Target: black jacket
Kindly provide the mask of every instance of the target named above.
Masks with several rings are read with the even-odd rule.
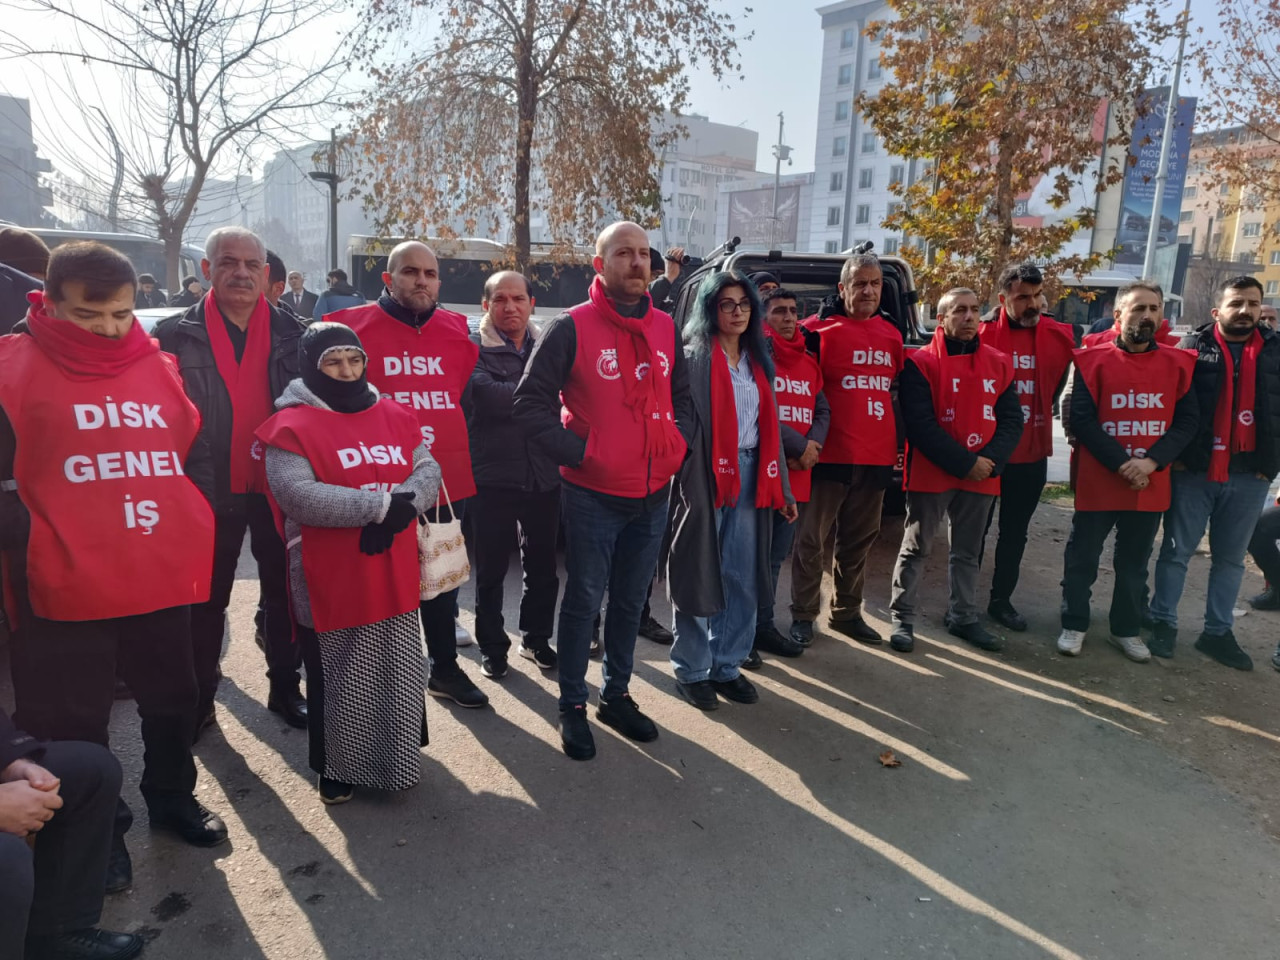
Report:
[[[1077,368],[1073,378],[1069,413],[1071,433],[1106,469],[1116,472],[1131,458],[1121,442],[1106,432],[1099,421],[1096,403]],[[1160,469],[1164,469],[1177,458],[1195,434],[1200,418],[1195,385],[1176,403],[1173,420],[1167,432],[1147,449],[1146,457],[1155,461]],[[1172,349],[1153,342],[1148,349]]]
[[[556,464],[528,441],[530,431],[513,419],[513,397],[537,337],[536,328],[530,322],[524,356],[502,338],[486,317],[471,338],[481,348],[469,383],[470,401],[466,408],[472,470],[477,487],[543,492],[559,489],[560,477]]]
[[[1199,412],[1199,426],[1194,437],[1177,459],[1191,472],[1208,472],[1213,442],[1213,423],[1225,365],[1214,332],[1214,323],[1204,325],[1181,341],[1180,348],[1197,350],[1198,356],[1194,371],[1192,388],[1197,397]],[[1253,456],[1256,472],[1274,478],[1280,471],[1280,336],[1275,331],[1259,328],[1263,338],[1263,347],[1258,359],[1255,407],[1257,446]]]
[[[973,467],[980,455],[994,462],[993,476],[999,475],[1018,444],[1024,424],[1015,382],[1011,382],[995,403],[997,426],[991,441],[980,450],[971,451],[949,434],[938,421],[929,382],[913,362],[905,362],[899,378],[898,397],[907,439],[913,455],[923,455],[939,468],[959,478],[964,478]],[[977,350],[981,341],[976,337],[970,341],[945,340],[949,355],[969,354]]]
[[[29,306],[27,299],[27,292],[42,290],[44,286],[40,281],[4,264],[0,264],[0,335],[8,334],[16,324],[26,316]]]
[[[153,332],[162,349],[177,357],[186,392],[199,411],[202,419],[201,433],[197,443],[204,438],[212,454],[214,466],[214,510],[219,513],[234,511],[240,504],[230,493],[230,456],[232,409],[230,397],[218,371],[205,323],[205,299],[179,317],[168,318],[158,323]],[[300,321],[268,305],[271,328],[271,349],[268,362],[269,387],[273,398],[278,398],[290,381],[299,376],[298,344],[304,327]]]
[[[17,729],[9,716],[4,710],[0,710],[0,770],[4,769],[16,760],[24,758],[35,758],[44,751],[42,745],[28,734]]]

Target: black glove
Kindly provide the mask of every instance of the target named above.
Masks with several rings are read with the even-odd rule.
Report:
[[[362,553],[372,556],[384,553],[392,546],[395,534],[381,523],[374,522],[365,525],[361,531],[359,546]]]
[[[418,513],[413,501],[413,494],[405,492],[392,493],[390,504],[381,525],[389,530],[392,535],[397,534],[409,527],[417,517]]]

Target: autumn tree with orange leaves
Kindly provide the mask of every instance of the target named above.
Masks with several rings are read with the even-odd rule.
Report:
[[[1159,23],[1154,0],[947,0],[887,0],[897,19],[870,24],[866,33],[881,42],[881,62],[895,77],[874,96],[860,96],[856,105],[872,123],[891,154],[930,160],[926,177],[896,188],[904,204],[884,225],[903,230],[910,240],[903,250],[932,296],[954,285],[974,286],[986,297],[1005,263],[1028,258],[1041,262],[1050,278],[1064,271],[1086,273],[1098,266],[1104,256],[1059,255],[1075,232],[1094,227],[1095,203],[1078,203],[1082,183],[1091,197],[1123,178],[1136,96],[1152,75],[1152,54],[1172,26]],[[1061,219],[1032,228],[1014,224],[1017,200],[1048,176],[1049,204],[1061,210]],[[1093,121],[1100,105],[1109,103],[1113,121],[1110,131],[1099,131]],[[1103,139],[1110,148],[1105,168],[1098,163]]]
[[[688,101],[687,68],[701,65],[718,79],[738,71],[737,20],[750,10],[711,0],[414,0],[402,3],[376,0],[365,15],[370,34],[382,42],[365,46],[365,61],[376,87],[356,127],[364,158],[357,183],[384,234],[449,235],[460,221],[464,232],[506,241],[517,265],[529,262],[532,215],[539,212],[560,249],[590,238],[602,218],[621,215],[644,222],[660,208],[657,156],[683,132],[662,119],[668,111],[679,113]],[[510,236],[495,236],[510,222]]]

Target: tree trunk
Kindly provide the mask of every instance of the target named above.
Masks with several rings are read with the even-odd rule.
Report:
[[[534,130],[537,105],[537,82],[533,57],[533,33],[536,23],[536,0],[525,0],[525,14],[521,44],[517,58],[517,122],[516,151],[514,172],[513,242],[517,269],[527,274],[531,261],[530,187]]]
[[[988,298],[994,296],[998,277],[1010,260],[1014,234],[1013,217],[1015,202],[1013,191],[1013,172],[1012,157],[1015,147],[1011,135],[1005,135],[997,142],[996,183],[996,194],[995,211],[998,227],[996,243],[988,273],[986,294]]]

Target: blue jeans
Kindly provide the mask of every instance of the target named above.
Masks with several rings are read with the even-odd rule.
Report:
[[[772,521],[772,537],[770,550],[771,590],[766,594],[761,594],[758,599],[756,628],[761,629],[774,624],[775,610],[775,602],[781,566],[790,552],[799,522],[789,523],[779,512],[774,511]],[[801,511],[804,505],[799,504]]]
[[[1249,473],[1230,473],[1226,483],[1211,482],[1204,473],[1172,471],[1172,503],[1164,518],[1164,536],[1155,571],[1154,594],[1150,607],[1152,619],[1177,626],[1177,605],[1182,595],[1189,561],[1208,526],[1211,564],[1207,587],[1204,633],[1217,636],[1230,632],[1234,621],[1232,612],[1244,573],[1243,559],[1259,515],[1259,506],[1269,490],[1269,480]]]
[[[756,564],[758,509],[755,505],[757,461],[756,449],[739,451],[740,494],[736,506],[716,508],[715,522],[719,543],[720,569],[725,607],[711,618],[696,617],[675,609],[673,644],[670,657],[677,680],[687,683],[709,680],[726,681],[736,678],[753,645],[757,600]]]
[[[633,508],[614,505],[589,491],[566,483],[562,488],[562,516],[565,540],[566,584],[558,618],[557,643],[560,692],[559,706],[562,711],[587,702],[586,672],[593,626],[607,589],[609,601],[604,621],[601,700],[610,700],[627,693],[632,672],[635,642],[644,606],[657,561],[667,517],[667,499],[646,510],[637,500]]]

